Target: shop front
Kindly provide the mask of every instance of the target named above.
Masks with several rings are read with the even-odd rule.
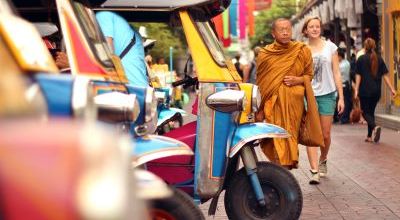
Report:
[[[382,48],[383,52],[382,54],[386,64],[389,70],[390,77],[398,93],[400,93],[400,0],[382,0],[382,27],[381,31],[382,39]],[[392,116],[400,116],[400,96],[392,98],[388,92],[387,88],[384,87],[382,95],[382,104],[384,105],[384,109],[383,114],[388,114]]]

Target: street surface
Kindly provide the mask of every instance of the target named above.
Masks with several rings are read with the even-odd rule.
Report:
[[[327,220],[346,219],[352,220],[357,219],[364,220],[369,219],[373,220],[382,219],[400,219],[400,132],[382,128],[381,142],[377,144],[365,143],[364,141],[366,134],[366,125],[357,125],[334,125],[332,132],[332,143],[328,163],[328,176],[321,180],[321,184],[314,186],[308,184],[309,178],[309,167],[306,152],[303,146],[300,146],[300,168],[292,172],[296,177],[300,184],[303,192],[303,207],[302,214],[300,219],[323,219]],[[206,219],[227,219],[223,204],[223,195],[219,200],[217,214],[213,217],[206,217]],[[207,216],[209,202],[200,206],[203,211],[205,216]]]

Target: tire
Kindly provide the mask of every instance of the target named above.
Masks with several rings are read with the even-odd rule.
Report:
[[[268,219],[287,220],[298,219],[301,213],[303,200],[300,186],[295,178],[287,169],[275,164],[264,162],[259,162],[257,165],[257,172],[267,203],[266,207],[260,207],[255,197],[254,191],[251,185],[249,178],[246,173],[244,168],[235,173],[228,184],[226,189],[225,200],[224,198],[226,212],[230,220],[251,220]]]
[[[171,187],[169,188],[173,191],[173,195],[171,197],[163,199],[153,200],[150,208],[150,212],[151,218],[156,220],[160,219],[171,220],[201,220],[205,219],[201,210],[196,205],[191,197],[184,192],[175,188]]]

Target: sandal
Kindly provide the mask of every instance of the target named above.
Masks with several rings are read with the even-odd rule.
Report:
[[[373,142],[372,138],[367,138],[366,137],[365,142],[372,143]]]
[[[381,128],[380,126],[376,126],[373,131],[373,135],[374,139],[372,140],[376,143],[378,143],[380,139],[381,133]]]

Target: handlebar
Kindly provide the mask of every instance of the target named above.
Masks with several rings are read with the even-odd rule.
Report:
[[[198,83],[198,78],[196,77],[192,77],[188,76],[183,79],[172,83],[172,86],[175,87],[180,86],[178,85],[183,85],[184,88],[186,88],[193,85],[196,85],[197,81]]]

